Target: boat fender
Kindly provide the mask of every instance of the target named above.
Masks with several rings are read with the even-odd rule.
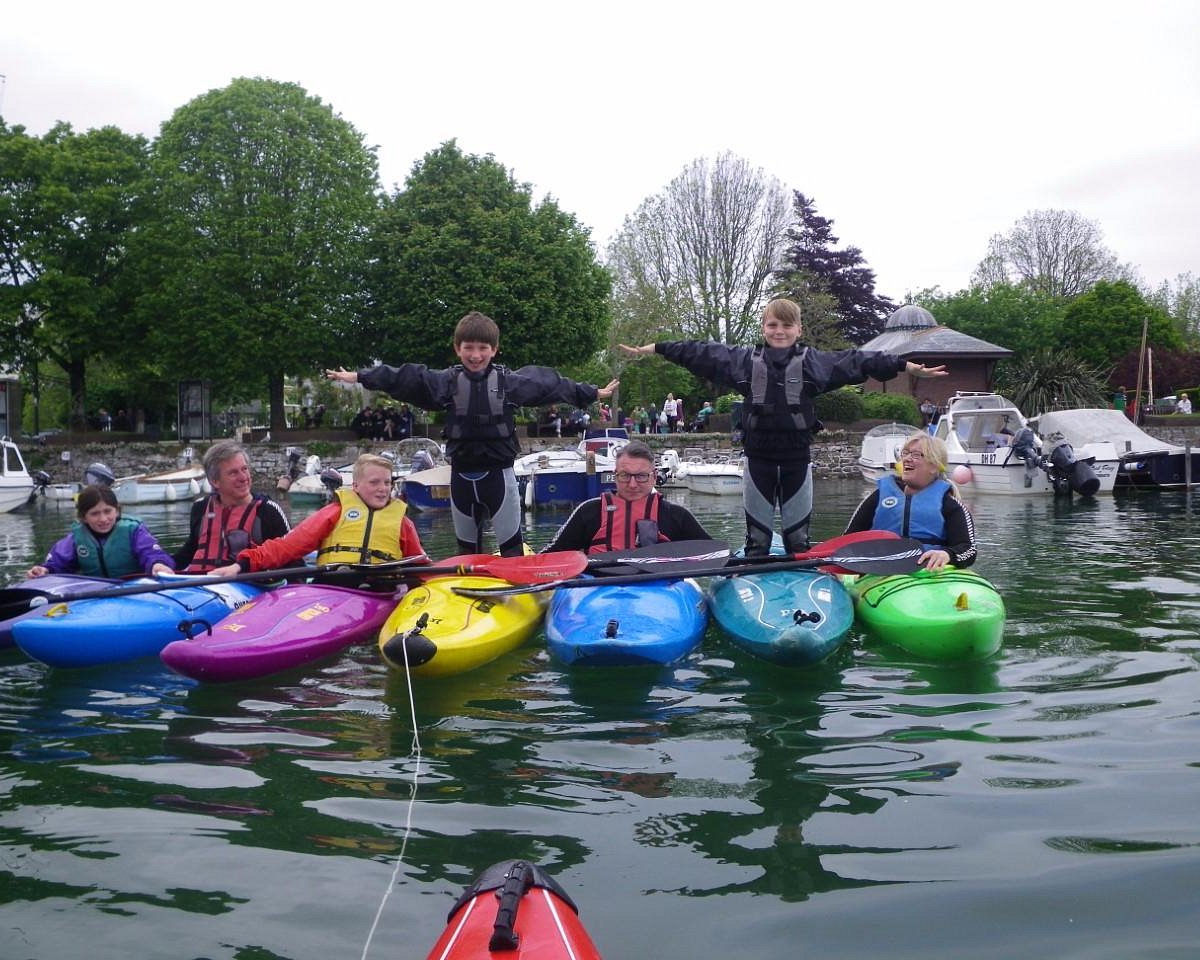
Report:
[[[971,482],[973,478],[973,474],[971,468],[965,464],[959,464],[953,470],[951,474],[951,478],[954,483],[961,486]]]
[[[212,635],[212,626],[209,621],[202,619],[197,619],[193,620],[181,620],[176,628],[188,639],[195,639],[197,632],[204,633],[210,636]],[[199,626],[202,630],[196,631]]]

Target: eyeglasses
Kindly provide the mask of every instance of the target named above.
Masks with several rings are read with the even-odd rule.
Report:
[[[922,461],[926,459],[925,455],[921,452],[916,450],[904,450],[901,455],[901,459],[909,459],[918,461]]]
[[[614,477],[618,482],[627,483],[633,482],[640,483],[644,483],[649,482],[652,478],[652,474],[645,472],[639,473],[617,472]]]

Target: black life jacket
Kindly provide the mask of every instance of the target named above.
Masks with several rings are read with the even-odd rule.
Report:
[[[449,440],[469,439],[473,440],[506,439],[515,435],[515,423],[504,401],[504,376],[508,370],[502,366],[493,364],[483,380],[471,379],[460,364],[452,369],[452,403],[448,407],[443,436]]]
[[[747,425],[749,429],[769,428],[771,420],[781,426],[775,402],[768,402],[768,395],[773,392],[771,388],[772,367],[765,355],[766,348],[760,344],[755,349],[752,356],[750,407]],[[789,358],[784,375],[784,403],[792,424],[796,430],[812,430],[817,421],[815,410],[810,399],[803,394],[803,361],[808,348],[803,348]]]

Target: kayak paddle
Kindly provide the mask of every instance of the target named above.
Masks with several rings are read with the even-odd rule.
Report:
[[[565,588],[629,585],[679,577],[734,576],[783,570],[835,566],[846,572],[866,574],[887,575],[910,573],[919,569],[919,559],[925,549],[918,541],[904,538],[874,538],[835,551],[827,556],[799,560],[785,557],[769,558],[753,558],[745,563],[693,569],[686,574],[665,571],[598,578],[581,578],[523,586],[491,588],[454,588],[454,592],[464,596],[485,597],[507,596]]]

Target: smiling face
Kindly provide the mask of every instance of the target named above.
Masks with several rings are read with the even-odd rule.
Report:
[[[900,454],[901,478],[905,486],[911,490],[920,490],[929,486],[945,471],[946,465],[942,452],[944,445],[938,439],[925,435],[917,435],[908,439],[904,444]]]
[[[83,522],[98,536],[105,536],[111,531],[120,516],[120,509],[107,503],[101,502],[84,513],[82,517]]]
[[[784,348],[791,347],[800,337],[802,333],[802,327],[800,323],[778,317],[769,311],[764,314],[762,324],[762,332],[764,340],[769,347]]]
[[[352,488],[365,503],[372,509],[381,509],[387,506],[391,497],[392,485],[391,469],[387,467],[370,464],[363,467],[360,475],[353,481]]]
[[[464,340],[455,346],[455,352],[463,366],[468,372],[477,373],[484,371],[493,360],[499,350],[488,342]]]
[[[217,477],[213,487],[223,505],[238,505],[248,503],[251,497],[252,476],[245,453],[238,452],[219,464]]]

